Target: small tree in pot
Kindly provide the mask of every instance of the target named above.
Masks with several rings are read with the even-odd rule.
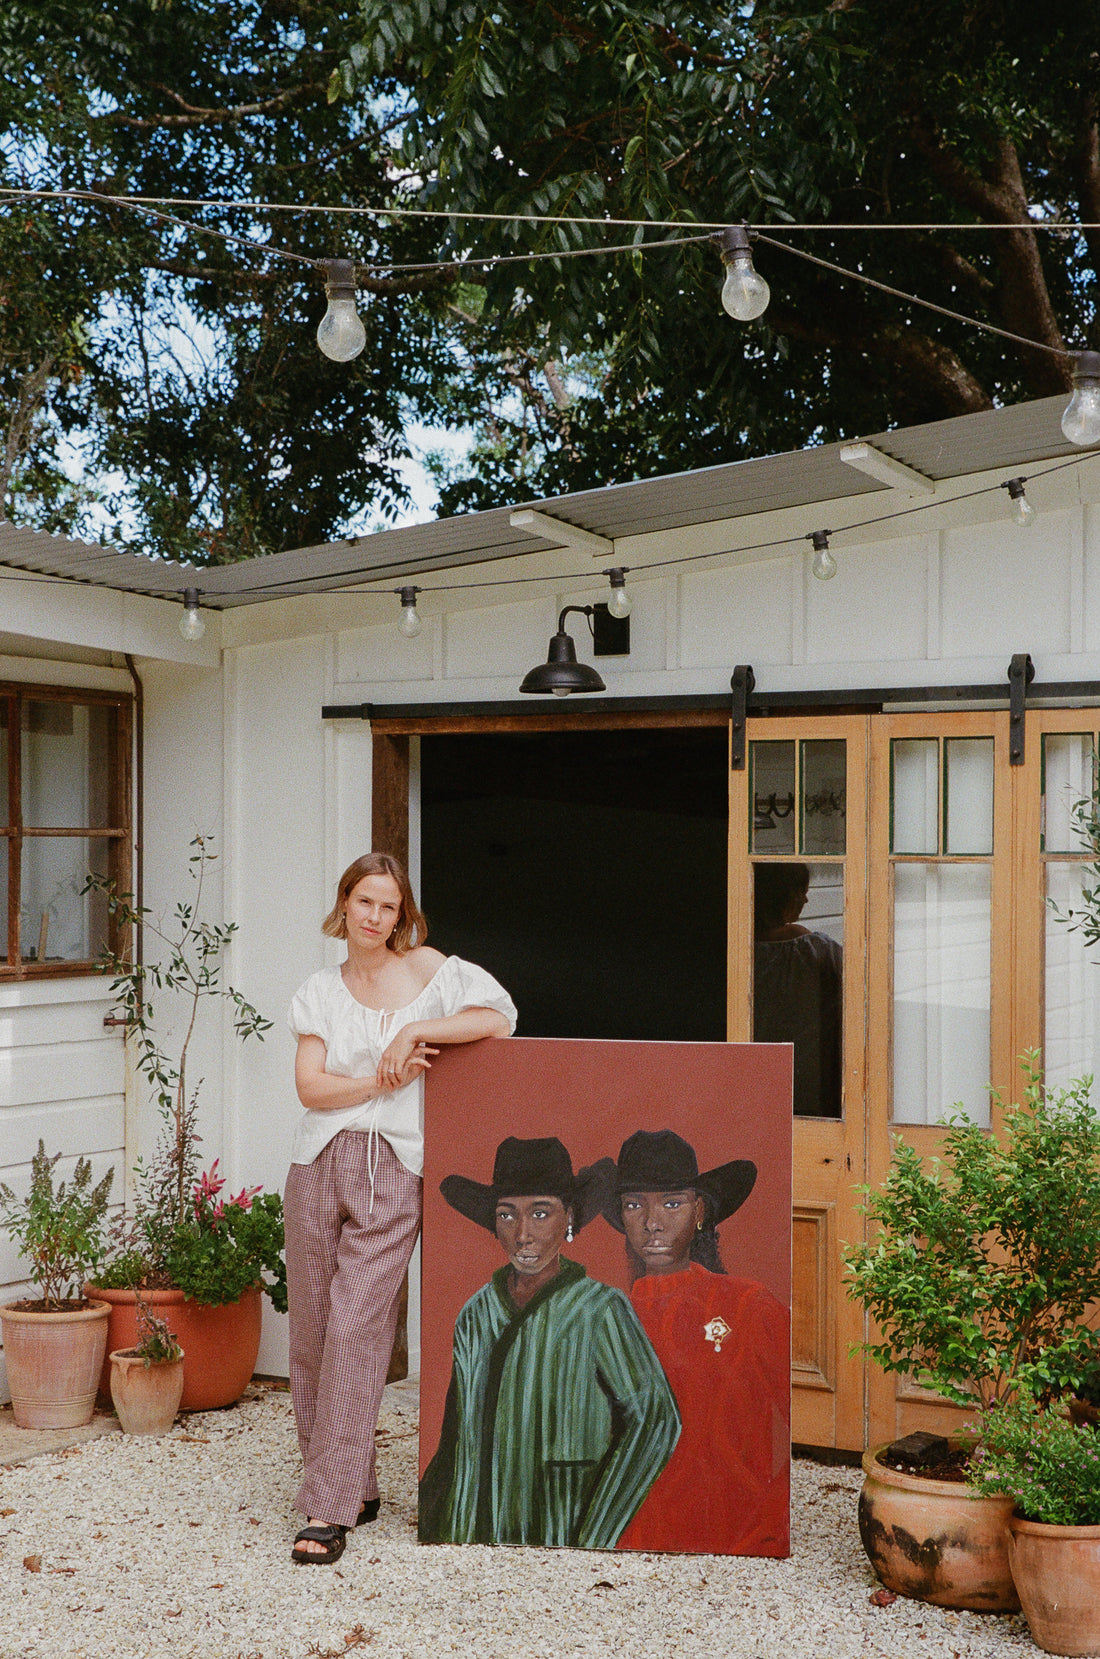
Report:
[[[1091,1325],[1091,1306],[1100,1295],[1100,1123],[1092,1111],[1087,1080],[1046,1097],[1033,1055],[1026,1057],[1024,1104],[1007,1107],[1000,1139],[958,1115],[949,1119],[941,1157],[924,1164],[914,1149],[899,1141],[884,1189],[868,1193],[865,1211],[878,1228],[875,1238],[846,1250],[849,1295],[865,1306],[879,1333],[862,1348],[888,1372],[910,1373],[946,1398],[975,1410],[979,1436],[984,1417],[1023,1385],[1043,1402],[1077,1386],[1097,1362],[1097,1336]],[[867,1454],[868,1478],[861,1501],[861,1532],[870,1558],[888,1587],[952,1605],[992,1606],[988,1599],[960,1603],[943,1580],[944,1558],[928,1547],[920,1571],[892,1557],[898,1524],[883,1522],[883,1465],[877,1454]],[[1007,1554],[1002,1548],[1001,1579],[1012,1596]],[[985,1584],[980,1598],[996,1593]]]
[[[225,1404],[238,1397],[250,1376],[259,1340],[259,1292],[265,1289],[278,1310],[287,1308],[281,1199],[256,1187],[223,1201],[216,1163],[200,1180],[196,1119],[198,1088],[188,1085],[188,1054],[203,1007],[212,1000],[230,1003],[236,1036],[261,1038],[270,1025],[236,988],[223,981],[224,954],[237,925],[208,923],[202,916],[204,882],[215,857],[209,836],[197,836],[191,844],[190,872],[196,886],[191,900],[177,903],[170,924],[161,925],[103,878],[90,876],[87,887],[102,892],[113,917],[161,941],[165,949],[161,962],[133,962],[109,952],[100,965],[113,976],[112,989],[139,1067],[151,1084],[163,1125],[152,1159],[134,1164],[134,1206],[116,1228],[116,1254],[93,1288],[112,1302],[112,1348],[132,1346],[137,1334],[136,1290],[155,1308],[172,1307],[171,1319],[187,1355],[183,1403],[185,1410]],[[157,1032],[153,995],[177,998],[183,1036],[171,1055]],[[240,1323],[252,1361],[236,1343],[232,1362],[225,1345]],[[208,1372],[207,1361],[217,1366],[218,1375]]]

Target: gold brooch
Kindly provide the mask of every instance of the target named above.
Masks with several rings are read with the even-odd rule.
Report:
[[[704,1338],[713,1343],[716,1353],[720,1353],[723,1342],[727,1336],[731,1334],[731,1328],[720,1315],[709,1321],[704,1327]]]

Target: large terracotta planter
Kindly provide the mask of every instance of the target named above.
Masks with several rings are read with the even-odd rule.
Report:
[[[100,1299],[87,1308],[54,1312],[26,1311],[11,1303],[0,1309],[5,1360],[16,1426],[29,1429],[53,1429],[80,1426],[91,1421],[107,1343],[109,1307]]]
[[[137,1348],[113,1351],[109,1356],[112,1398],[123,1432],[132,1435],[163,1435],[171,1429],[180,1405],[184,1383],[184,1357],[146,1365]]]
[[[183,1391],[178,1409],[185,1411],[205,1410],[228,1406],[241,1397],[253,1374],[260,1342],[263,1292],[257,1287],[245,1292],[238,1302],[215,1306],[202,1304],[186,1299],[181,1291],[173,1289],[143,1292],[143,1299],[157,1316],[164,1318],[185,1352]],[[137,1307],[134,1292],[89,1286],[85,1290],[111,1304],[107,1352],[135,1347],[139,1340]],[[110,1406],[110,1362],[103,1362],[100,1386],[100,1399]]]
[[[941,1606],[982,1611],[1016,1611],[1020,1605],[1008,1560],[1007,1524],[1014,1504],[1009,1496],[979,1496],[962,1482],[938,1481],[893,1471],[879,1461],[879,1449],[863,1456],[864,1482],[859,1501],[859,1527],[864,1548],[882,1584],[896,1593]]]
[[[1100,1655],[1100,1526],[1054,1526],[1031,1522],[1014,1515],[1009,1518],[1009,1558],[1015,1582],[1034,1642],[1047,1652],[1062,1655]]]

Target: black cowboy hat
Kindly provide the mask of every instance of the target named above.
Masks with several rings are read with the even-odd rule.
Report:
[[[734,1160],[701,1173],[693,1146],[669,1129],[655,1132],[637,1131],[623,1143],[616,1168],[613,1189],[603,1205],[602,1215],[620,1232],[624,1232],[619,1199],[624,1192],[656,1192],[694,1189],[706,1198],[709,1221],[715,1225],[725,1220],[741,1206],[751,1193],[757,1179],[757,1166],[749,1160]]]
[[[554,1196],[573,1209],[573,1230],[575,1234],[601,1211],[615,1176],[614,1162],[608,1157],[573,1174],[570,1156],[563,1144],[555,1137],[525,1140],[510,1136],[498,1145],[491,1184],[480,1183],[460,1175],[447,1176],[440,1184],[440,1192],[451,1207],[495,1235],[495,1209],[501,1197]]]

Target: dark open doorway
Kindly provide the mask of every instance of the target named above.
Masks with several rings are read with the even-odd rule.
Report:
[[[433,945],[483,964],[508,987],[520,1011],[519,1034],[530,1036],[723,1041],[726,1034],[727,735],[724,728],[499,734],[427,735],[420,740],[421,890]]]

